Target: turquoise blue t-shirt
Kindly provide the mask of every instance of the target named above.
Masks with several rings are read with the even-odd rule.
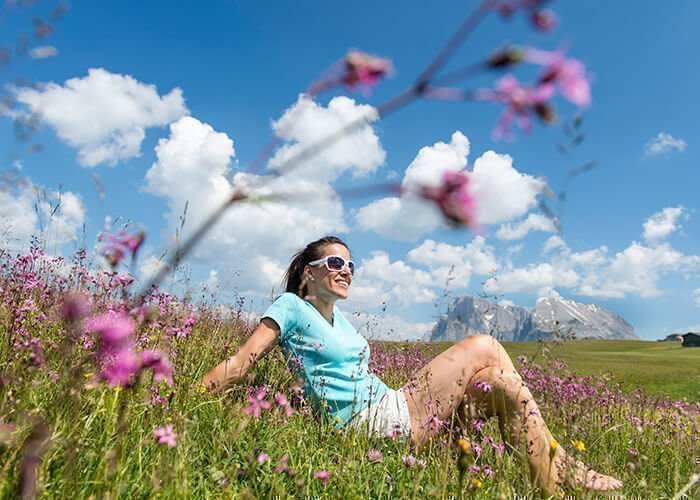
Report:
[[[261,317],[273,319],[280,328],[280,343],[292,368],[301,371],[305,382],[305,391],[318,409],[326,409],[336,425],[341,428],[354,416],[370,404],[377,402],[387,391],[387,386],[377,377],[367,371],[370,349],[366,339],[362,337],[334,305],[333,324],[329,323],[313,305],[294,294],[288,292],[279,296]]]

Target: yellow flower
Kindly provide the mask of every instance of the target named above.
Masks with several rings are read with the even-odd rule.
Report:
[[[550,458],[554,457],[559,446],[558,442],[553,439],[549,441],[550,446],[549,453]]]
[[[335,419],[336,422],[342,424],[343,422],[342,420],[338,415]]]
[[[586,451],[585,443],[579,440],[571,440],[571,443],[576,450],[581,452]]]
[[[201,383],[199,388],[199,392],[200,394],[204,394],[206,392],[207,388],[206,384],[205,383]]]
[[[458,447],[460,448],[463,453],[465,453],[469,452],[471,448],[471,444],[469,440],[465,438],[460,438],[457,442]]]
[[[120,386],[115,386],[113,390],[114,390],[115,393],[119,393],[122,389],[122,387]]]
[[[94,373],[93,372],[89,372],[82,375],[86,378],[90,378],[93,377]]]
[[[483,487],[483,483],[478,478],[474,477],[471,481],[474,486],[478,489],[482,488]]]
[[[167,417],[166,418],[166,422],[168,423],[172,422],[172,418],[169,416]]]

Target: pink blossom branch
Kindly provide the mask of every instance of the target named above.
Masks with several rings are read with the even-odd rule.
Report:
[[[433,77],[444,65],[488,12],[493,10],[497,5],[494,0],[483,0],[472,12],[443,48],[421,73],[413,86],[384,102],[376,108],[377,115],[382,118],[410,103],[422,95],[437,98],[453,100],[474,100],[484,97],[484,92],[453,89],[446,87],[430,87],[429,83]],[[386,62],[357,52],[352,52],[344,59],[348,73],[339,78],[328,78],[309,87],[309,93],[313,95],[326,90],[341,82],[352,88],[356,85],[373,84],[390,69]],[[222,216],[230,205],[248,199],[247,195],[238,190],[234,190],[230,197],[205,220],[164,263],[143,290],[141,295],[144,296],[151,287],[158,284],[174,266],[178,264],[192,249],[195,245]],[[317,155],[349,134],[366,126],[368,117],[363,116],[345,125],[335,132],[302,149],[285,161],[273,174],[277,176],[287,173],[312,157]],[[451,82],[471,76],[484,69],[501,67],[518,62],[521,58],[506,49],[490,57],[487,61],[463,68],[447,74],[442,81]],[[266,145],[251,165],[251,171],[257,171],[270,156],[279,142],[279,138],[273,138]],[[489,94],[492,99],[503,100],[498,89]],[[451,209],[439,206],[451,221]],[[542,115],[546,107],[540,105],[536,110]],[[428,198],[439,204],[438,198]],[[457,218],[464,216],[460,213]]]
[[[432,78],[453,54],[478,24],[486,13],[493,7],[494,0],[483,0],[480,4],[467,18],[459,29],[448,42],[428,66],[420,75],[417,80],[416,85],[419,88],[428,83]]]

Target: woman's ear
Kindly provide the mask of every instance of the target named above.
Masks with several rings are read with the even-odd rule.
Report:
[[[311,273],[309,265],[304,268],[303,276],[303,280],[306,281],[315,281],[315,279]]]

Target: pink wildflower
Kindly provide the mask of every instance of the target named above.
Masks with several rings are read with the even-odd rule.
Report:
[[[178,434],[174,432],[172,424],[168,424],[153,431],[153,435],[158,438],[158,443],[163,444],[167,444],[168,447],[171,448],[175,447]]]
[[[257,460],[257,462],[261,465],[266,462],[269,462],[270,460],[268,453],[262,452],[258,455]]]
[[[438,433],[444,422],[444,421],[437,416],[438,415],[433,415],[426,421],[425,425],[428,425],[430,428],[434,433]]]
[[[266,391],[262,390],[258,390],[255,396],[248,395],[248,400],[250,404],[246,409],[245,412],[253,415],[254,419],[258,419],[260,415],[262,409],[271,409],[271,403],[263,399],[266,397]]]
[[[425,468],[426,463],[423,459],[418,459],[409,453],[408,455],[403,455],[402,460],[405,465],[410,468]]]
[[[541,9],[533,12],[530,17],[532,25],[541,31],[547,32],[553,29],[557,22],[556,14],[550,9]]]
[[[521,10],[529,11],[530,15],[530,21],[535,28],[541,31],[549,31],[556,25],[556,15],[550,10],[541,7],[549,0],[497,0],[492,4],[492,8],[497,11],[504,18],[510,18],[516,11]]]
[[[294,474],[292,470],[287,466],[287,462],[289,458],[288,455],[284,455],[280,460],[280,461],[276,467],[275,466],[274,472],[277,474],[283,472],[289,476],[293,476]]]
[[[142,244],[145,238],[145,231],[139,231],[133,234],[129,234],[126,229],[122,229],[117,234],[101,233],[97,236],[99,241],[106,243],[102,250],[104,256],[113,268],[123,260],[127,252],[130,253],[133,258]]]
[[[86,321],[85,330],[88,332],[93,332],[99,334],[104,348],[116,347],[124,344],[134,332],[134,325],[130,318],[122,311],[115,312],[110,310],[106,313],[91,317]]]
[[[135,376],[141,368],[140,359],[134,351],[132,346],[124,346],[117,351],[111,357],[110,363],[104,368],[101,374],[102,378],[112,386],[127,387],[133,384]]]
[[[489,100],[504,103],[506,106],[493,132],[494,138],[504,137],[508,139],[512,138],[512,125],[515,118],[519,118],[519,126],[526,132],[530,132],[532,128],[532,122],[530,117],[533,113],[546,122],[551,122],[554,117],[553,113],[548,103],[554,92],[554,88],[551,82],[540,82],[537,87],[531,88],[521,85],[513,75],[507,74],[498,81],[494,90],[482,90],[477,93],[477,97],[482,100]]]
[[[314,473],[315,477],[321,480],[324,485],[328,483],[330,475],[328,471],[321,470]]]
[[[341,77],[341,81],[350,89],[354,89],[357,85],[372,86],[376,84],[384,77],[391,72],[392,66],[389,60],[380,58],[355,50],[351,50],[347,55],[345,59],[345,72]]]
[[[433,187],[423,186],[418,193],[418,197],[434,202],[442,212],[446,219],[455,226],[470,225],[474,224],[474,218],[475,201],[468,189],[469,177],[466,171],[457,172],[451,171],[445,171],[442,178],[442,184],[438,187]]]
[[[371,463],[377,463],[382,461],[383,456],[381,451],[373,448],[369,450],[368,454],[368,458]]]
[[[551,52],[530,48],[524,54],[525,60],[546,67],[540,78],[541,84],[548,85],[557,84],[563,97],[579,107],[587,107],[591,101],[590,85],[586,73],[586,67],[576,59],[565,57],[564,51],[560,50]]]
[[[492,391],[492,387],[488,382],[484,381],[477,381],[474,385],[476,386],[475,387],[481,390],[485,393],[488,393]]]
[[[64,301],[61,308],[61,316],[69,322],[76,322],[89,311],[89,304],[85,296],[77,293],[74,293],[67,296]]]
[[[140,352],[142,368],[152,368],[154,373],[154,381],[166,380],[168,384],[172,386],[172,366],[166,354],[159,350],[146,349]]]
[[[278,406],[284,408],[287,417],[289,417],[295,413],[295,410],[291,406],[286,396],[282,393],[278,392],[275,396],[275,401]]]
[[[115,276],[116,282],[120,284],[125,288],[134,283],[135,279],[131,276],[127,274],[128,275],[119,275]]]

